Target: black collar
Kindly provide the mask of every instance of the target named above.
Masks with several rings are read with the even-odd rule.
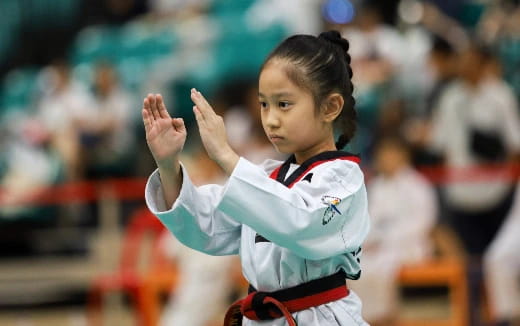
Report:
[[[286,176],[291,164],[296,163],[296,160],[294,154],[289,157],[281,166],[274,170],[270,177],[274,179],[290,188],[295,183],[301,179],[306,173],[316,166],[325,162],[339,159],[350,160],[359,164],[360,160],[359,156],[343,151],[327,151],[316,155],[308,159],[299,166],[287,179]]]

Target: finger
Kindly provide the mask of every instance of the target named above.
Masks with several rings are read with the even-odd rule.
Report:
[[[142,112],[143,121],[146,133],[148,133],[150,130],[152,126],[152,120],[150,115],[146,109],[143,109]]]
[[[157,108],[155,95],[149,93],[148,98],[150,105],[151,113],[154,119],[155,120],[160,119],[160,115]]]
[[[184,132],[186,130],[184,122],[182,118],[175,118],[173,119],[172,120],[172,124],[175,129],[179,132]]]
[[[204,118],[211,116],[213,114],[215,114],[212,108],[202,95],[202,94],[194,89],[192,89],[191,96],[192,101],[196,104],[197,107]]]
[[[193,111],[195,115],[196,120],[200,130],[201,124],[204,120],[204,118],[201,112],[198,108],[197,106],[193,106]]]
[[[159,110],[159,113],[162,118],[166,118],[170,119],[170,116],[167,110],[162,97],[160,94],[156,94],[157,105]]]
[[[156,118],[153,113],[151,101],[152,101],[152,94],[148,94],[146,98],[145,99],[145,107],[147,111],[148,115],[151,120],[155,120]]]
[[[152,114],[150,103],[149,97],[148,96],[144,99],[143,104],[143,108],[147,113],[148,118],[152,120],[153,123],[154,118]]]
[[[197,91],[198,96],[200,97],[202,101],[205,105],[206,107],[210,108],[213,113],[214,111],[213,109],[207,100],[202,94],[200,91]]]
[[[143,118],[144,128],[146,132],[147,133],[152,130],[154,122],[152,115],[149,110],[148,110],[145,108],[143,108],[142,112]],[[145,99],[146,102],[149,102],[147,101],[149,100]]]

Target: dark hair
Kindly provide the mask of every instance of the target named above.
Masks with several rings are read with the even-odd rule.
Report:
[[[487,62],[495,59],[495,55],[493,51],[492,47],[486,44],[483,41],[476,39],[472,40],[470,40],[468,47],[469,50],[479,56],[482,61]]]
[[[434,35],[433,40],[433,42],[431,50],[432,52],[440,54],[446,57],[450,56],[455,54],[455,51],[453,47],[450,42],[446,39],[438,35]]]
[[[298,86],[308,90],[312,93],[317,108],[319,109],[328,95],[336,92],[342,95],[344,100],[343,109],[334,122],[341,132],[336,144],[337,149],[342,149],[355,135],[357,114],[354,108],[355,100],[352,95],[353,91],[351,61],[350,55],[348,54],[349,42],[336,31],[322,32],[318,37],[307,35],[294,35],[283,41],[266,59],[262,69],[273,59],[286,60],[293,65],[286,70],[288,78]]]

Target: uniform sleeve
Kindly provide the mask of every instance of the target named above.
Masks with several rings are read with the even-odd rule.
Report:
[[[518,110],[518,103],[513,92],[508,88],[504,92],[504,94],[500,98],[504,118],[501,130],[503,134],[506,144],[507,149],[510,153],[515,154],[520,153],[520,116]]]
[[[310,183],[305,180],[298,182],[291,189],[270,178],[265,171],[241,157],[226,186],[218,209],[238,221],[249,226],[262,236],[271,241],[294,252],[301,257],[314,260],[327,258],[358,249],[366,235],[369,227],[366,192],[362,173],[358,166],[349,162],[338,160],[326,163],[319,167],[319,173],[315,169]]]
[[[436,222],[437,216],[437,199],[433,188],[427,181],[420,176],[408,179],[407,187],[410,191],[407,195],[408,203],[407,207],[403,208],[400,220],[402,222],[400,226],[392,229],[396,232],[391,232],[384,241],[389,241],[411,243],[423,243],[423,239],[427,239]]]
[[[439,104],[433,114],[431,135],[430,144],[431,149],[438,153],[445,153],[445,152],[452,137],[453,128],[456,127],[457,123],[461,123],[456,115],[457,109],[453,104],[453,85],[448,87],[439,100]]]
[[[179,196],[171,208],[166,207],[163,194],[158,170],[152,173],[146,185],[145,197],[148,208],[175,236],[183,244],[193,249],[212,255],[227,255],[238,254],[241,232],[241,224],[234,221],[224,213],[215,209],[216,205],[220,200],[223,186],[215,185],[205,185],[197,188],[193,185],[185,168],[181,165],[183,176],[183,182]]]

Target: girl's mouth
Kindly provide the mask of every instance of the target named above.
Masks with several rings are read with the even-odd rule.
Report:
[[[272,135],[273,136],[269,136],[269,139],[273,142],[279,142],[283,140],[284,138],[280,136]]]

